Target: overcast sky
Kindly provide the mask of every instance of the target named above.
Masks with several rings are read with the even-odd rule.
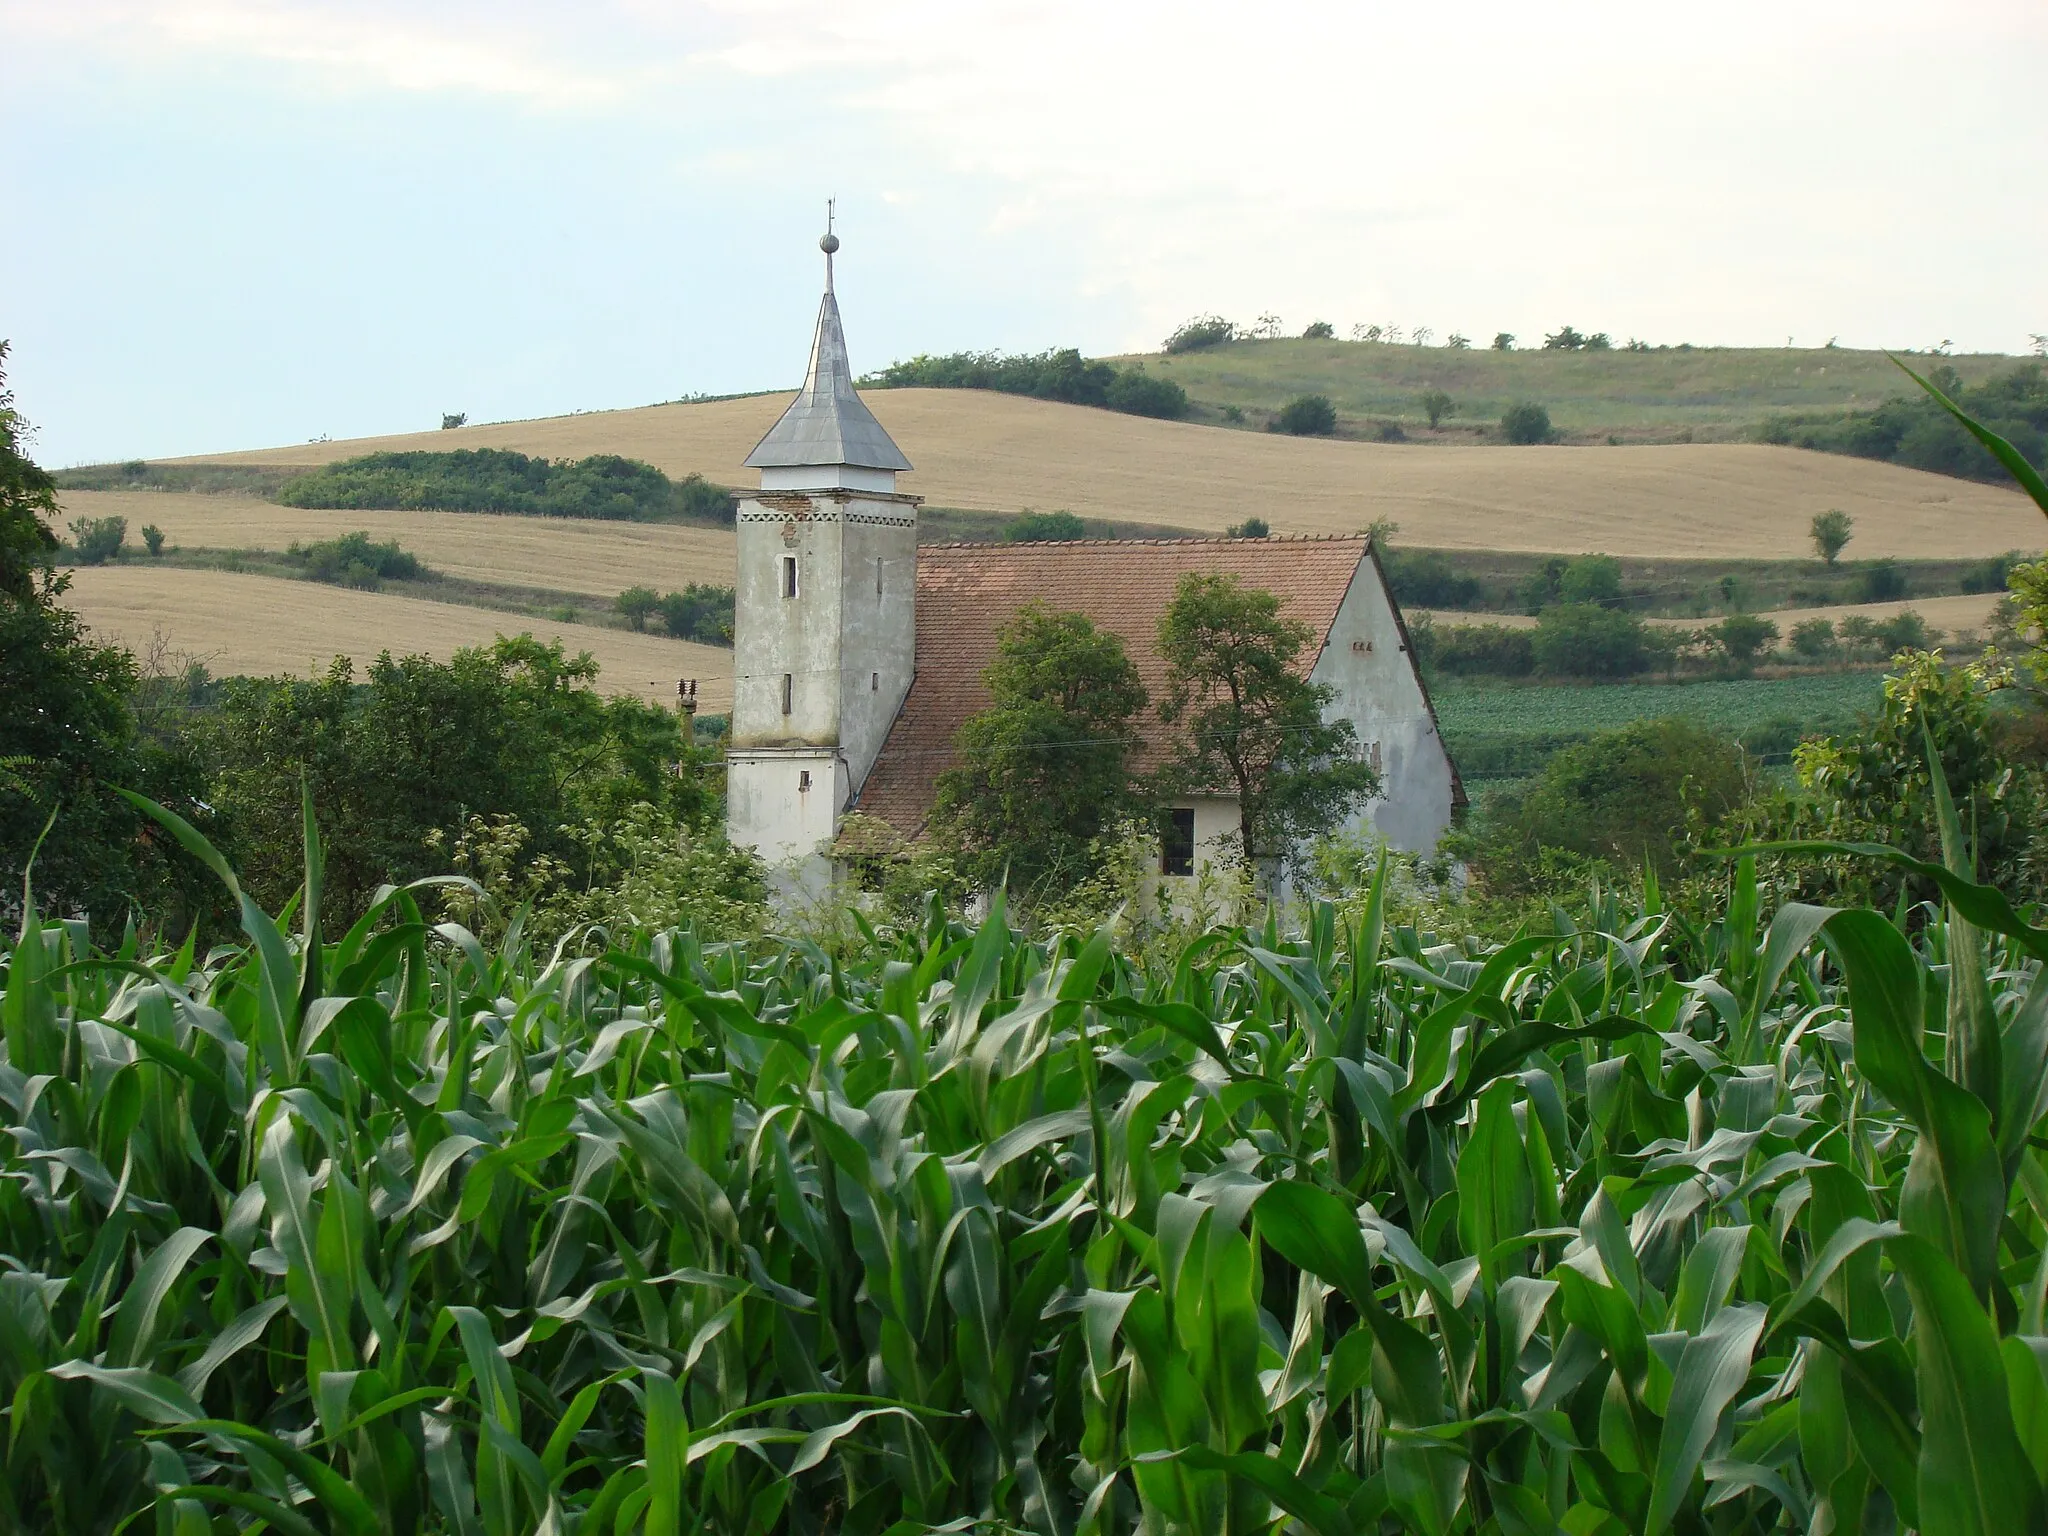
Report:
[[[1534,338],[1562,323],[1660,342],[1880,345],[2022,352],[2048,317],[2048,5],[2039,0],[1733,0],[1678,5],[1472,0],[1459,4],[902,0],[454,0],[0,0],[0,335],[14,338],[13,381],[48,465],[434,427],[444,409],[495,420],[794,384],[816,302],[824,198],[840,200],[840,293],[858,369],[925,350],[1147,349],[1191,313],[1384,323]]]

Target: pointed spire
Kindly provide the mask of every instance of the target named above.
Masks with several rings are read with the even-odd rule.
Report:
[[[841,243],[830,228],[831,214],[828,203],[828,231],[819,243],[826,260],[825,285],[805,381],[795,400],[744,461],[745,467],[761,469],[847,466],[895,472],[911,470],[910,463],[856,393],[833,284],[832,258]]]

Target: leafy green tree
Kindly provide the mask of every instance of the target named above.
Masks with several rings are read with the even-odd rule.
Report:
[[[1378,774],[1365,762],[1350,721],[1323,719],[1331,691],[1300,676],[1298,664],[1314,633],[1309,625],[1283,616],[1279,599],[1272,592],[1244,587],[1233,575],[1190,572],[1181,577],[1158,634],[1168,673],[1168,692],[1158,712],[1182,732],[1167,781],[1177,792],[1222,791],[1236,794],[1241,812],[1243,856],[1266,879],[1293,848],[1336,827],[1379,788]]]
[[[195,820],[206,819],[189,798],[196,777],[186,754],[145,738],[138,730],[133,705],[137,682],[135,661],[125,650],[94,644],[76,616],[59,602],[70,581],[51,566],[59,545],[46,520],[58,514],[54,482],[25,452],[26,424],[5,381],[6,344],[0,341],[0,758],[10,765],[0,784],[0,867],[8,887],[0,901],[19,897],[21,879],[32,870],[42,908],[117,923],[130,910],[155,908],[171,924],[189,921],[206,899],[184,858],[144,832],[140,818],[109,786],[119,784],[177,804]]]
[[[1455,402],[1448,393],[1440,389],[1431,389],[1422,394],[1419,402],[1426,416],[1431,430],[1437,430],[1444,419],[1453,412]]]
[[[1540,615],[1531,641],[1535,670],[1542,675],[1556,677],[1612,678],[1636,675],[1650,668],[1651,656],[1643,623],[1632,614],[1591,604],[1558,604],[1545,609]]]
[[[142,535],[147,551],[152,558],[160,558],[164,551],[166,535],[160,527],[152,523],[143,528]]]
[[[1839,555],[1851,539],[1853,531],[1853,519],[1845,512],[1838,509],[1831,509],[1814,515],[1810,527],[1810,537],[1825,564],[1831,568],[1836,565]]]
[[[614,609],[635,632],[644,632],[648,620],[658,609],[662,598],[651,588],[643,585],[637,585],[620,592],[614,600]]]
[[[1136,723],[1147,695],[1120,639],[1079,614],[1055,612],[1036,602],[1020,609],[998,640],[997,654],[985,676],[993,698],[989,707],[963,724],[956,743],[960,764],[940,775],[934,820],[944,839],[961,851],[961,862],[987,884],[1002,879],[1029,900],[1090,872],[1090,845],[1139,802],[1130,767],[1140,744]]]
[[[1535,403],[1521,402],[1510,406],[1501,419],[1501,433],[1508,443],[1518,445],[1531,445],[1549,442],[1554,434],[1547,408]]]
[[[582,874],[588,855],[566,829],[594,820],[608,824],[642,801],[692,824],[713,809],[704,756],[685,739],[675,714],[637,700],[605,697],[594,688],[598,665],[587,655],[568,657],[561,644],[521,635],[438,662],[425,656],[379,657],[360,680],[344,658],[320,678],[230,679],[201,738],[215,764],[211,798],[229,824],[245,879],[266,901],[281,902],[300,881],[300,785],[303,777],[329,840],[327,886],[335,912],[360,912],[378,885],[443,872],[439,840],[460,837],[472,815],[507,815],[533,831],[533,853],[561,860]]]
[[[1738,613],[1730,615],[1707,632],[1726,656],[1734,669],[1745,676],[1753,670],[1759,657],[1779,638],[1780,631],[1775,622],[1753,614]]]
[[[714,645],[728,646],[732,644],[735,615],[735,593],[732,587],[691,583],[681,592],[669,592],[661,598],[657,610],[663,629],[673,638]]]
[[[1594,554],[1575,557],[1565,567],[1558,581],[1558,599],[1565,604],[1597,604],[1610,607],[1618,605],[1622,597],[1622,571],[1619,561],[1609,555]]]
[[[1169,355],[1215,347],[1238,339],[1240,333],[1234,323],[1214,314],[1190,319],[1175,330],[1164,342],[1163,349]]]
[[[1312,340],[1333,339],[1336,332],[1332,323],[1319,320],[1310,323],[1302,332],[1302,339]]]
[[[1895,558],[1886,557],[1864,564],[1857,577],[1857,590],[1859,598],[1865,602],[1880,602],[1897,600],[1908,595],[1909,585],[1905,572],[1900,569]]]
[[[1560,327],[1557,332],[1545,336],[1543,346],[1545,350],[1582,350],[1586,348],[1590,339],[1568,324]]]
[[[117,515],[96,518],[84,517],[73,519],[69,526],[75,555],[81,564],[92,566],[104,564],[117,557],[125,542],[127,526],[126,518]]]
[[[1085,520],[1066,510],[1039,512],[1027,510],[1011,521],[1004,530],[1004,539],[1009,542],[1069,542],[1089,537]]]
[[[1178,382],[1149,375],[1139,367],[1117,370],[1107,390],[1104,403],[1110,409],[1129,414],[1159,419],[1176,420],[1185,416],[1189,408],[1189,400],[1185,390]]]
[[[1528,788],[1501,796],[1489,811],[1481,838],[1478,863],[1487,886],[1508,893],[1543,886],[1548,851],[1602,861],[1624,871],[1650,865],[1667,877],[1678,867],[1687,830],[1711,829],[1745,801],[1747,786],[1739,747],[1682,719],[1657,719],[1603,732],[1557,753]]]
[[[1493,350],[1502,351],[1512,350],[1517,339],[1514,333],[1500,332],[1495,335],[1491,344]]]
[[[1271,533],[1270,525],[1261,517],[1253,516],[1238,524],[1229,526],[1226,530],[1226,537],[1237,538],[1268,538]]]
[[[1289,401],[1281,410],[1275,420],[1275,430],[1293,435],[1331,436],[1336,430],[1337,418],[1334,406],[1327,397],[1320,395],[1304,395]]]

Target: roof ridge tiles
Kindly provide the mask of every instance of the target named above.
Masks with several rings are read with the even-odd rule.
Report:
[[[1177,538],[1095,538],[1064,540],[957,540],[923,543],[918,547],[924,551],[963,549],[1006,550],[1071,547],[1136,546],[1175,546],[1201,544],[1259,545],[1370,540],[1367,532],[1344,533],[1273,535],[1262,537],[1231,537],[1223,535],[1199,535]]]

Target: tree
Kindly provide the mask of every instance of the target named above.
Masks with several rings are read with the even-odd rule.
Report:
[[[1651,660],[1643,623],[1632,614],[1591,604],[1558,604],[1542,611],[1531,641],[1536,672],[1548,677],[1630,677],[1648,669]]]
[[[1271,532],[1269,524],[1262,518],[1254,516],[1248,518],[1242,523],[1227,527],[1225,536],[1232,538],[1254,538],[1263,539],[1269,537]]]
[[[1501,419],[1501,430],[1504,437],[1510,444],[1525,445],[1539,444],[1549,442],[1553,434],[1551,422],[1546,408],[1539,404],[1524,402],[1510,406]]]
[[[1454,331],[1446,340],[1446,346],[1453,350],[1467,350],[1471,348],[1472,343],[1469,337]]]
[[[1894,557],[1885,557],[1867,564],[1859,574],[1857,582],[1858,594],[1863,602],[1879,602],[1896,600],[1907,596],[1908,584],[1905,572],[1900,569]]]
[[[1852,537],[1853,519],[1841,509],[1830,509],[1814,515],[1810,527],[1810,537],[1825,564],[1831,568],[1836,565],[1839,555]]]
[[[1304,395],[1291,400],[1279,413],[1275,421],[1275,429],[1293,435],[1310,435],[1327,436],[1335,433],[1337,418],[1333,404],[1327,397],[1320,395]]]
[[[441,420],[441,430],[451,430],[461,428],[467,424],[467,418],[466,413],[443,413]]]
[[[1298,664],[1314,633],[1309,625],[1282,616],[1280,601],[1272,592],[1244,587],[1232,575],[1192,572],[1182,576],[1158,632],[1168,671],[1168,691],[1158,713],[1182,732],[1165,784],[1180,793],[1228,791],[1238,798],[1243,854],[1255,873],[1268,882],[1293,848],[1334,828],[1379,789],[1379,775],[1364,761],[1351,722],[1323,718],[1332,692],[1301,675]]]
[[[166,535],[160,527],[152,523],[145,526],[142,530],[142,536],[149,555],[154,558],[162,556],[165,545]]]
[[[1517,339],[1514,333],[1500,332],[1495,335],[1491,345],[1493,350],[1502,351],[1512,350]]]
[[[1169,355],[1204,349],[1226,344],[1238,339],[1239,333],[1234,323],[1215,315],[1196,317],[1185,322],[1172,333],[1163,344],[1163,350]]]
[[[109,786],[118,784],[178,805],[191,821],[208,820],[185,793],[194,781],[185,754],[147,739],[138,730],[133,703],[138,681],[134,659],[126,650],[94,644],[76,616],[59,602],[70,581],[52,568],[59,542],[45,521],[58,515],[54,481],[24,451],[28,428],[4,379],[7,345],[0,341],[0,702],[0,758],[10,765],[0,784],[0,867],[8,887],[0,901],[18,897],[22,878],[31,871],[42,910],[118,924],[124,913],[141,907],[177,924],[197,910],[185,894],[208,889],[189,880],[185,858],[144,833],[140,817]]]
[[[80,517],[72,520],[69,526],[75,555],[82,565],[97,566],[117,557],[125,542],[127,522],[121,515],[96,518]]]
[[[1587,346],[1588,338],[1569,324],[1560,327],[1557,332],[1546,335],[1543,344],[1544,350],[1581,350]]]
[[[645,631],[647,619],[654,614],[660,603],[660,597],[652,588],[637,585],[620,592],[613,602],[615,610],[635,632]]]
[[[1694,817],[1710,828],[1743,802],[1747,788],[1739,747],[1682,719],[1643,721],[1599,734],[1559,751],[1525,792],[1501,796],[1492,809],[1480,863],[1488,884],[1509,892],[1540,885],[1545,848],[1610,862],[1625,870],[1638,870],[1647,863],[1667,875],[1674,872],[1687,822]]]
[[[1759,656],[1778,640],[1780,631],[1774,622],[1752,614],[1737,613],[1730,615],[1708,632],[1738,672],[1746,675],[1752,671]]]
[[[662,627],[673,638],[723,646],[732,645],[735,614],[735,593],[732,587],[691,583],[681,592],[672,591],[662,596],[657,610]]]
[[[1824,618],[1814,618],[1796,624],[1790,632],[1789,639],[1793,652],[1803,659],[1816,661],[1825,659],[1838,651],[1838,645],[1832,623]]]
[[[1040,512],[1027,510],[1010,522],[1003,532],[1007,542],[1072,542],[1089,537],[1085,521],[1071,512],[1063,510]]]
[[[1302,333],[1302,339],[1313,340],[1333,339],[1335,335],[1334,327],[1330,322],[1319,320],[1310,323]]]
[[[1455,401],[1442,389],[1431,389],[1420,396],[1420,403],[1432,430],[1436,430],[1444,418],[1453,412]]]
[[[1080,614],[1056,613],[1035,602],[1021,609],[998,639],[997,654],[985,674],[993,702],[962,726],[956,741],[960,764],[939,775],[934,824],[986,885],[1003,879],[1028,900],[1068,885],[1092,872],[1091,846],[1137,806],[1142,794],[1132,780],[1131,763],[1141,743],[1134,723],[1148,700],[1121,640]]]
[[[1576,557],[1566,564],[1558,579],[1558,598],[1565,604],[1596,604],[1607,607],[1618,606],[1622,596],[1621,581],[1622,573],[1619,561],[1608,555],[1594,554]]]
[[[1110,409],[1124,413],[1160,419],[1177,420],[1188,414],[1189,402],[1185,389],[1175,381],[1148,375],[1141,369],[1134,367],[1118,371],[1108,387],[1104,403]]]

